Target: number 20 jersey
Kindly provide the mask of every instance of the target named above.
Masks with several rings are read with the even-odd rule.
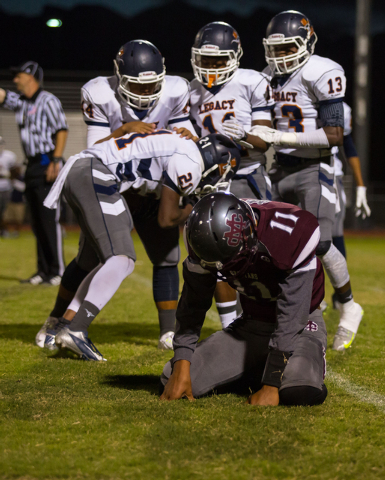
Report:
[[[100,144],[95,145],[75,156],[81,158],[95,157],[105,164],[121,185],[120,192],[132,188],[136,189],[136,193],[143,196],[150,194],[155,194],[156,198],[160,198],[161,188],[165,185],[183,196],[191,194],[196,188],[200,182],[203,169],[203,161],[196,143],[167,130],[158,130],[150,134],[132,133],[116,139],[113,138]]]
[[[278,81],[278,85],[273,88],[273,98],[275,102],[273,123],[276,130],[287,132],[310,132],[322,127],[318,115],[318,109],[320,105],[330,103],[339,102],[344,97],[346,86],[346,80],[343,68],[335,62],[327,58],[312,55],[307,63],[301,68],[295,71],[289,76],[284,76]],[[317,158],[330,155],[330,149],[306,148],[291,148],[275,146],[276,151],[285,154],[305,158]],[[263,71],[271,76],[269,66]]]

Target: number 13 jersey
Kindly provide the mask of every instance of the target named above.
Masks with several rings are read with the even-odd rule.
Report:
[[[277,86],[272,82],[273,98],[275,102],[273,123],[276,130],[287,132],[309,132],[323,127],[318,115],[318,107],[323,104],[339,102],[343,99],[346,87],[346,80],[343,68],[332,60],[316,55],[312,55],[308,62],[301,68],[295,71],[289,76],[278,77]],[[307,158],[318,158],[330,155],[330,149],[306,148],[291,148],[275,146],[276,151],[284,154]],[[269,66],[263,71],[271,76]]]

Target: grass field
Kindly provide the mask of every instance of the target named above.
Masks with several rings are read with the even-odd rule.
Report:
[[[298,479],[385,479],[385,473],[385,238],[351,238],[347,240],[348,260],[356,300],[364,307],[365,315],[353,348],[343,353],[327,351],[328,373],[326,379],[329,395],[324,405],[315,407],[250,407],[245,404],[245,398],[234,395],[214,396],[190,403],[185,400],[165,404],[157,399],[158,378],[171,353],[157,350],[158,325],[151,289],[151,266],[139,241],[135,235],[138,260],[135,270],[90,328],[90,337],[109,362],[95,363],[53,356],[34,345],[34,337],[50,311],[56,294],[56,287],[20,285],[18,280],[35,272],[34,240],[30,232],[24,232],[19,239],[0,241],[0,479],[81,479],[85,478],[106,479]],[[66,260],[71,260],[77,251],[77,235],[71,232],[65,240]],[[325,315],[331,344],[337,325],[337,313],[329,308]],[[219,321],[212,310],[204,326],[204,337],[219,329]],[[332,293],[327,284],[327,301]]]

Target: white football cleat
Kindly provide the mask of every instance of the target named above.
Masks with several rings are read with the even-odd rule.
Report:
[[[359,327],[364,311],[360,305],[352,300],[346,304],[342,304],[336,301],[335,303],[336,307],[340,313],[340,322],[333,343],[332,349],[338,351],[343,351],[351,347]]]
[[[58,322],[58,318],[49,316],[39,331],[36,335],[35,340],[36,345],[41,348],[44,348],[45,339],[46,339],[47,330],[49,329],[53,329],[56,325]]]
[[[159,340],[158,345],[158,349],[163,350],[173,350],[173,343],[174,333],[173,331],[169,331],[162,335]]]

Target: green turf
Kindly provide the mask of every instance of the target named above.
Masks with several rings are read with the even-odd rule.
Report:
[[[159,373],[172,354],[156,350],[158,331],[156,314],[151,291],[151,267],[136,236],[135,241],[139,261],[132,276],[124,282],[117,294],[91,327],[89,335],[107,359],[108,363],[88,363],[73,359],[52,356],[34,345],[34,337],[52,307],[56,292],[55,287],[20,285],[18,279],[33,273],[35,264],[33,236],[26,231],[19,239],[0,240],[0,478],[137,479],[326,479],[385,479],[385,384],[384,380],[385,332],[385,239],[355,238],[347,241],[348,259],[356,300],[364,306],[365,316],[353,348],[341,354],[328,350],[327,357],[331,373],[326,379],[329,395],[324,405],[316,407],[274,408],[246,406],[244,398],[233,395],[215,396],[190,403],[184,400],[171,403],[161,403],[157,396]],[[336,312],[329,308],[325,313],[331,343],[338,321]],[[67,261],[76,253],[77,235],[71,232],[65,242]],[[220,327],[212,313],[203,330],[205,337]],[[331,289],[328,283],[326,300],[330,299]]]

